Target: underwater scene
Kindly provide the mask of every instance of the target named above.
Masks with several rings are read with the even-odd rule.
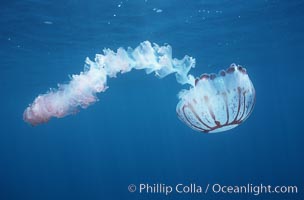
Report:
[[[0,44],[1,72],[0,86],[1,92],[0,167],[0,200],[39,200],[160,199],[304,199],[304,138],[302,125],[304,94],[303,74],[304,30],[304,2],[300,0],[287,1],[273,0],[236,1],[218,0],[128,0],[116,1],[94,0],[90,1],[74,0],[53,1],[26,0],[22,1],[2,1],[0,7]]]

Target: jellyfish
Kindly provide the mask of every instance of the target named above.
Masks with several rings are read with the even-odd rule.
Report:
[[[86,59],[85,64],[84,71],[79,74],[70,76],[71,80],[65,84],[59,84],[57,89],[52,89],[45,93],[38,95],[30,105],[25,110],[23,114],[23,120],[34,126],[48,122],[52,117],[61,118],[73,114],[78,113],[79,107],[84,109],[98,101],[97,93],[106,92],[109,87],[107,83],[108,78],[116,78],[118,73],[124,74],[136,70],[145,70],[147,74],[154,73],[156,77],[161,78],[165,77],[171,74],[175,74],[177,82],[183,85],[190,85],[190,90],[183,90],[179,94],[179,102],[176,109],[179,118],[194,130],[205,132],[218,132],[228,130],[235,127],[244,121],[251,113],[254,105],[255,97],[255,92],[252,84],[245,69],[235,64],[225,71],[221,71],[219,75],[211,74],[209,75],[205,74],[196,79],[189,72],[195,65],[195,59],[186,55],[182,59],[172,58],[172,49],[170,45],[159,46],[146,40],[134,49],[129,47],[128,49],[120,48],[115,52],[109,49],[104,49],[103,53],[96,55],[94,60]]]
[[[220,71],[219,74],[204,74],[195,80],[195,85],[188,90],[184,90],[179,94],[180,100],[176,108],[176,111],[179,119],[193,129],[199,131],[206,133],[213,133],[225,131],[234,128],[246,120],[253,110],[255,102],[255,89],[247,73],[245,68],[233,64],[226,70]]]

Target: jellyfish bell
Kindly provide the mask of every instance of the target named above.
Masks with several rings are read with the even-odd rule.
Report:
[[[255,101],[255,90],[245,68],[233,64],[226,70],[219,71],[219,74],[203,74],[200,78],[196,78],[194,86],[188,90],[182,91],[179,95],[180,100],[176,109],[178,117],[191,128],[195,130],[207,133],[212,133],[225,131],[236,127],[249,117],[254,107]]]

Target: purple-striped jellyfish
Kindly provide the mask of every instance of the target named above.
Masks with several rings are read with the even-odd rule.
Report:
[[[196,78],[194,87],[190,88],[189,90],[185,90],[180,93],[180,101],[177,106],[176,110],[177,110],[178,117],[190,127],[195,130],[207,133],[212,133],[225,131],[234,128],[243,122],[252,112],[255,102],[255,90],[251,81],[250,80],[245,68],[233,64],[225,71],[220,71],[219,74],[203,74],[200,78]]]

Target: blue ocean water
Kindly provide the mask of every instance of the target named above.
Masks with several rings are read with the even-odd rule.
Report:
[[[22,1],[2,1],[0,8],[0,44],[1,72],[0,87],[1,91],[0,168],[0,200],[21,199],[28,200],[67,199],[262,199],[303,199],[304,138],[302,128],[304,95],[303,88],[304,3],[300,0],[287,1],[265,0],[247,1],[239,0],[233,1],[221,0],[184,1],[170,0],[166,1],[138,0],[108,1],[53,1],[26,0]],[[181,58],[186,54],[195,57],[198,64],[190,73],[198,76],[203,73],[217,72],[228,67],[232,62],[245,66],[257,92],[255,109],[249,118],[240,126],[224,133],[204,134],[192,130],[176,118],[175,108],[178,100],[176,95],[184,86],[177,84],[173,75],[160,79],[141,71],[133,71],[108,81],[109,90],[98,95],[100,101],[77,114],[60,119],[52,119],[49,123],[34,127],[25,123],[22,118],[23,111],[37,95],[68,81],[68,75],[77,74],[82,71],[86,56],[92,58],[104,48],[133,47],[146,40],[160,44],[169,43],[173,49],[173,57]],[[192,194],[164,194],[129,192],[127,186],[134,183],[138,190],[139,184],[164,184],[173,186],[180,183],[187,185],[193,183],[204,187],[208,184],[234,185],[261,184],[276,186],[294,185],[298,187],[298,194],[226,194],[222,193]]]

